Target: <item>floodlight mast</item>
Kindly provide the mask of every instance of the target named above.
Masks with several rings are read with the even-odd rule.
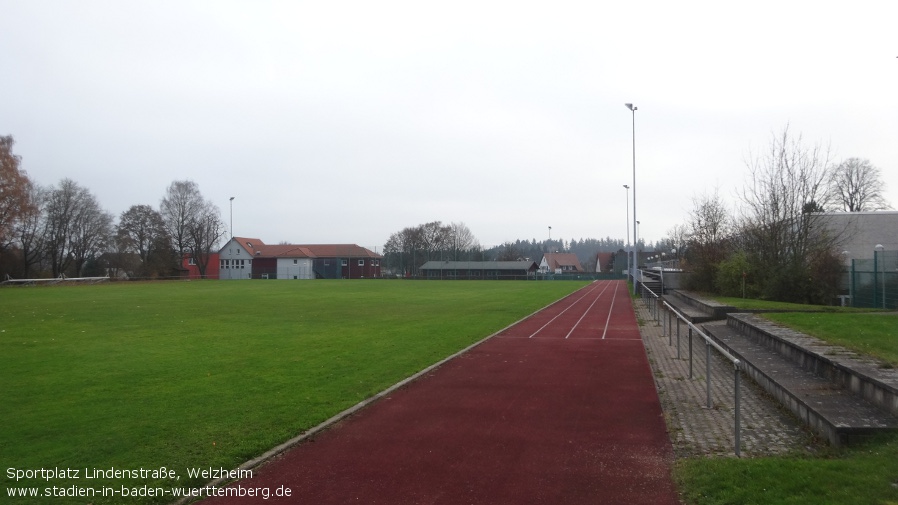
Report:
[[[626,184],[622,186],[626,189],[625,212],[625,221],[627,228],[627,238],[625,252],[626,250],[627,262],[627,271],[629,275],[630,269],[630,237],[629,214],[629,192],[630,186]]]
[[[636,220],[636,160],[635,137],[635,113],[638,108],[631,103],[624,104],[632,112],[632,149],[633,171],[633,223],[634,221],[633,252],[634,260],[632,264],[633,293],[635,296],[637,287],[636,274],[638,267],[637,245],[638,243]]]
[[[233,226],[233,201],[236,197],[232,196],[230,198],[230,231],[233,239],[234,235]]]

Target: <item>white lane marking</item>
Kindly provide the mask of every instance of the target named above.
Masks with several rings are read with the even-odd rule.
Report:
[[[546,327],[563,314],[596,289],[594,286],[588,292],[584,294],[569,306],[562,311],[529,336],[528,338],[532,338],[540,332]]]
[[[598,294],[595,299],[586,310],[583,314],[574,325],[565,337],[566,340],[573,332],[577,328],[581,321],[585,318],[588,313],[597,302],[599,298],[606,291],[610,284],[611,283],[606,283],[604,288],[601,293]]]
[[[606,321],[605,327],[601,338],[604,340],[607,333],[614,304],[618,290],[618,287],[622,284],[618,283],[615,289],[614,294],[612,298],[611,304],[609,308],[608,317]]]

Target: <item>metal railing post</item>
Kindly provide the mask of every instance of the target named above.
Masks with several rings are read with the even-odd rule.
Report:
[[[706,404],[708,409],[713,409],[711,377],[712,370],[711,363],[711,347],[716,348],[721,355],[733,363],[734,369],[734,450],[737,457],[741,457],[741,361],[731,354],[727,349],[716,343],[700,329],[696,327],[672,306],[662,300],[658,303],[663,303],[667,310],[673,313],[667,317],[675,317],[677,324],[677,356],[680,360],[680,341],[679,328],[681,319],[687,324],[688,330],[689,362],[689,378],[693,379],[693,349],[692,334],[694,329],[705,342],[706,346],[705,358],[706,362]],[[672,328],[670,328],[670,334],[672,339]]]
[[[710,343],[706,341],[706,388],[707,404],[707,408],[712,408],[711,391],[711,347]]]
[[[735,424],[734,428],[735,442],[735,455],[740,458],[741,434],[740,401],[740,364],[738,361],[734,364],[735,372],[734,384],[735,408]]]
[[[677,359],[680,360],[681,358],[681,351],[680,338],[678,334],[677,339]]]

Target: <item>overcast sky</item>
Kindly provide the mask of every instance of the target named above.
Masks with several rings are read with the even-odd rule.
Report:
[[[135,203],[157,206],[172,180],[193,179],[229,222],[232,195],[234,233],[273,243],[355,243],[381,251],[391,233],[429,221],[464,222],[485,247],[521,238],[554,239],[625,237],[627,190],[633,179],[632,116],[624,103],[636,104],[636,196],[640,235],[653,242],[686,219],[695,196],[716,191],[732,203],[747,177],[746,160],[787,125],[807,142],[830,145],[835,162],[850,157],[866,158],[883,171],[887,199],[898,208],[898,4],[891,1],[654,1],[514,2],[90,1],[0,0],[0,135],[13,135],[23,167],[38,184],[53,185],[68,177],[89,189],[116,218]]]

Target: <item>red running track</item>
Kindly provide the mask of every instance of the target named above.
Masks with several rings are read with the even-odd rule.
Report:
[[[674,458],[653,379],[624,281],[597,281],[509,328],[412,383],[254,471],[254,477],[234,484],[248,488],[290,488],[290,499],[216,498],[205,501],[209,504],[270,502],[316,504],[669,504],[679,503],[669,470]]]

